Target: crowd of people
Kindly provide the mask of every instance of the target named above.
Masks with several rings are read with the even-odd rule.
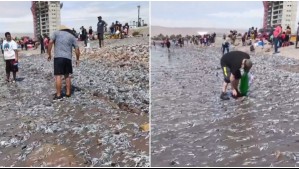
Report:
[[[75,50],[76,58],[76,65],[79,66],[79,62],[80,52],[77,40],[83,40],[85,47],[90,47],[90,41],[97,39],[99,40],[99,48],[104,47],[105,32],[107,32],[107,24],[99,15],[97,25],[97,29],[95,32],[90,25],[88,32],[83,26],[79,29],[82,31],[78,34],[75,30],[62,25],[60,26],[59,30],[55,31],[51,36],[51,38],[47,35],[42,35],[35,41],[27,36],[20,38],[17,37],[13,38],[9,32],[5,32],[5,39],[0,39],[1,52],[4,56],[4,60],[6,64],[5,71],[6,69],[6,82],[16,82],[16,75],[18,71],[18,48],[27,50],[30,45],[36,49],[39,45],[41,49],[41,54],[48,53],[48,61],[52,61],[52,55],[51,50],[53,49],[53,45],[55,45],[54,52],[54,73],[55,79],[56,93],[53,99],[58,100],[62,99],[61,87],[62,83],[62,75],[66,81],[66,97],[71,97],[71,79],[69,75],[73,73],[72,68],[72,48],[76,49]],[[117,36],[120,38],[126,37],[129,33],[129,27],[128,23],[123,25],[117,21],[111,24],[110,29],[110,36]],[[10,76],[11,71],[13,74],[13,78],[11,81]]]
[[[191,39],[190,43],[195,45],[199,45],[199,43],[201,47],[204,46],[214,46],[216,35],[216,33],[211,34],[197,35],[193,35],[191,38]]]
[[[103,21],[101,16],[99,16],[98,19],[97,27],[97,31],[95,32],[92,27],[91,25],[88,30],[83,26],[80,27],[80,31],[78,32],[73,28],[72,30],[75,35],[77,36],[78,40],[83,41],[84,41],[85,47],[88,47],[90,41],[98,39],[99,41],[99,47],[101,48],[103,45],[103,41],[107,36],[108,35],[108,38],[115,38],[122,39],[128,36],[129,34],[129,29],[130,27],[128,23],[125,23],[123,26],[119,21],[113,22],[110,26],[108,31],[107,27],[108,25],[104,20]]]
[[[167,38],[169,37],[164,38],[160,44],[161,44],[161,47],[170,46],[170,45],[171,44],[167,45],[171,41],[174,46],[184,47],[185,43],[190,44],[188,43],[195,45],[199,45],[199,43],[201,47],[206,47],[211,46],[209,47],[215,46],[215,43],[216,33],[211,34],[197,35],[183,37],[181,36],[173,36],[177,38]],[[153,43],[155,47],[155,42],[153,42]]]
[[[21,48],[21,50],[28,50],[28,47],[35,47],[36,43],[35,45],[36,42],[31,38],[27,36],[23,36],[25,37],[19,37],[21,38],[17,37],[11,39],[14,40],[16,43],[18,48]],[[0,45],[2,45],[4,40],[6,40],[6,38],[1,38],[0,41]],[[2,55],[3,53],[3,48],[1,47]]]

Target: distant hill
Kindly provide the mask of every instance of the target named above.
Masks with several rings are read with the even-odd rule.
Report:
[[[215,32],[217,35],[223,35],[224,33],[228,34],[230,30],[233,30],[233,27],[232,29],[222,28],[199,28],[201,27],[195,28],[176,28],[166,27],[156,26],[152,26],[151,29],[151,36],[156,36],[160,34],[161,33],[164,35],[169,35],[176,34],[174,35],[181,34],[183,35],[181,36],[190,35],[197,35],[199,31],[200,32],[204,32],[213,33]],[[244,33],[249,30],[235,29],[236,30],[240,33]]]

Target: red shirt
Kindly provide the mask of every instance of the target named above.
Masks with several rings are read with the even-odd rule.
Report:
[[[280,26],[277,26],[274,31],[273,34],[274,37],[276,38],[280,35],[282,30]]]

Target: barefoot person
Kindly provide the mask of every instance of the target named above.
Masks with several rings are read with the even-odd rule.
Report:
[[[235,98],[242,96],[238,90],[239,81],[241,77],[241,74],[240,69],[243,68],[245,72],[249,72],[252,66],[252,63],[248,54],[240,51],[232,51],[222,56],[221,61],[221,66],[223,71],[224,77],[224,82],[222,92],[220,98],[223,100],[228,100],[229,98],[226,92],[228,84],[231,83],[232,95]]]
[[[56,92],[55,96],[53,100],[57,100],[62,99],[61,89],[62,85],[62,80],[61,76],[65,75],[64,76],[66,81],[66,97],[70,97],[71,95],[71,79],[70,74],[74,73],[73,72],[72,67],[72,47],[76,48],[75,49],[76,57],[76,66],[79,66],[79,59],[80,53],[76,37],[72,30],[71,30],[65,26],[61,25],[59,31],[54,32],[51,38],[48,49],[48,61],[51,61],[52,56],[51,51],[54,43],[55,46],[54,51],[54,72],[56,84]]]

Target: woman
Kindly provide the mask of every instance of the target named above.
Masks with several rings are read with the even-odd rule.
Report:
[[[285,45],[288,46],[289,46],[289,41],[291,37],[291,30],[290,26],[287,26],[286,31],[286,36],[285,43],[286,41]]]
[[[44,38],[44,46],[47,53],[48,50],[49,40],[48,36],[45,35]]]
[[[242,42],[243,46],[246,46],[246,43],[247,33],[246,31],[242,37]]]

